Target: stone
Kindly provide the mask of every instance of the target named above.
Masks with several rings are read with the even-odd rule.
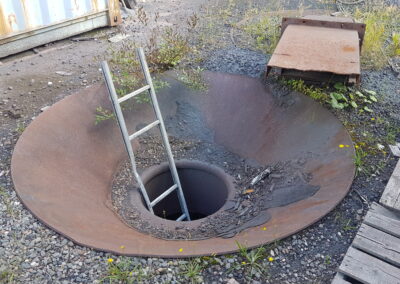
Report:
[[[393,155],[397,157],[400,157],[400,143],[395,144],[397,145],[389,145],[389,147]]]

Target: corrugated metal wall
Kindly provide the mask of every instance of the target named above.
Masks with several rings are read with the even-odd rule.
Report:
[[[46,26],[53,25],[68,20],[98,12],[108,9],[108,0],[0,0],[0,38]]]

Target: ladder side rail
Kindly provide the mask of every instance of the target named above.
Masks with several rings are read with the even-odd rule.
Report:
[[[117,117],[117,120],[123,139],[130,161],[133,173],[138,183],[143,197],[149,210],[154,213],[148,196],[143,183],[140,176],[137,171],[136,165],[135,158],[132,146],[130,141],[128,132],[124,118],[118,99],[112,79],[109,67],[106,61],[101,62],[102,71],[106,82],[107,87],[111,100],[114,111]]]
[[[191,220],[185,199],[180,181],[169,142],[168,137],[163,119],[159,107],[158,102],[152,81],[150,73],[145,57],[144,52],[142,48],[137,48],[136,50],[142,69],[146,82],[150,87],[149,92],[151,97],[153,108],[157,118],[160,122],[159,126],[164,146],[166,150],[170,169],[171,171],[174,182],[178,187],[177,194],[178,192],[178,197],[181,208],[187,219],[189,221]]]

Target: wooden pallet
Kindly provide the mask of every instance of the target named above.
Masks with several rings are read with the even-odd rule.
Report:
[[[388,182],[387,186],[386,187],[380,200],[381,204],[390,208],[393,208],[397,210],[400,210],[400,162],[398,162],[392,175]]]
[[[344,258],[332,283],[333,284],[353,283],[382,284],[400,283],[400,213],[386,208],[376,203],[373,203],[351,246],[348,250]]]

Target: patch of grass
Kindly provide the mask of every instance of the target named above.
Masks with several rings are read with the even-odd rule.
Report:
[[[246,271],[248,272],[250,277],[251,277],[258,273],[262,274],[266,273],[266,269],[262,264],[262,263],[266,256],[266,251],[265,247],[261,247],[254,249],[250,250],[245,246],[236,241],[236,243],[239,249],[239,254],[242,256],[243,260],[239,265]]]
[[[398,23],[400,22],[400,9],[396,6],[385,6],[372,8],[367,11],[361,9],[355,10],[354,17],[358,22],[362,22],[366,24],[366,30],[362,50],[361,62],[366,68],[379,69],[387,65],[388,57],[394,56],[400,54],[400,40],[399,36],[400,28]]]
[[[0,271],[0,284],[9,284],[16,283],[15,281],[16,275],[13,271],[9,270],[2,270],[4,271]]]
[[[188,41],[188,36],[183,34],[176,30],[171,28],[168,28],[162,31],[161,41],[157,43],[158,34],[153,34],[146,48],[147,50],[147,60],[150,68],[153,72],[156,71],[158,72],[168,70],[174,67],[180,63],[183,58],[190,52],[191,48]]]
[[[182,272],[181,274],[192,283],[202,283],[203,281],[201,274],[205,267],[200,258],[194,258],[196,259],[191,259],[188,263],[183,265],[181,268]]]
[[[356,229],[356,227],[351,225],[351,219],[349,219],[344,223],[342,225],[342,230],[346,232],[349,231]]]
[[[288,86],[292,89],[296,91],[304,94],[319,102],[327,102],[330,100],[330,96],[328,94],[326,89],[324,89],[310,85],[306,84],[303,80],[282,80],[283,84],[287,85]]]
[[[95,124],[96,125],[97,125],[103,121],[105,121],[111,119],[115,119],[115,116],[113,112],[109,110],[105,109],[101,107],[97,107],[96,109]]]
[[[2,203],[6,206],[6,210],[9,215],[14,218],[15,216],[16,218],[16,213],[12,205],[12,202],[11,197],[6,190],[6,189],[0,186],[0,196]]]
[[[272,54],[279,40],[280,36],[280,28],[282,17],[278,15],[271,14],[270,12],[264,11],[260,11],[257,9],[251,9],[246,12],[244,19],[236,26],[241,29],[255,40],[255,47],[260,50],[268,54]]]
[[[217,258],[213,256],[205,256],[201,257],[201,259],[202,261],[207,263],[211,265],[217,265],[221,264],[221,261]]]
[[[392,34],[390,46],[389,44],[388,49],[388,54],[390,57],[399,56],[400,56],[400,33],[398,32],[393,32]]]
[[[25,130],[26,128],[24,124],[23,123],[19,123],[18,122],[17,127],[15,130],[17,133],[21,135]]]
[[[128,284],[139,283],[143,282],[144,280],[148,280],[150,276],[144,268],[139,264],[134,266],[132,262],[128,257],[122,257],[117,260],[110,258],[108,260],[108,271],[106,276],[101,279],[101,283],[124,283]]]
[[[326,255],[324,261],[325,265],[330,265],[331,263],[331,258],[332,260],[331,256],[327,255],[327,257]]]
[[[335,219],[333,220],[341,226],[341,230],[346,232],[348,231],[353,230],[357,227],[352,226],[351,223],[351,219],[348,219],[343,216],[342,217],[342,213],[338,212],[335,215]]]
[[[205,70],[199,67],[197,67],[199,68],[186,70],[184,69],[181,70],[179,75],[178,76],[178,80],[182,82],[188,87],[194,90],[201,91],[205,91],[209,88],[208,87],[206,83],[203,79],[202,76],[202,72]]]
[[[292,89],[306,95],[319,102],[330,105],[332,108],[341,110],[350,108],[354,109],[358,109],[359,114],[366,112],[367,113],[372,113],[373,111],[369,106],[377,102],[378,102],[377,95],[374,91],[368,90],[357,89],[350,87],[348,87],[341,83],[335,83],[333,88],[325,88],[316,87],[310,84],[306,84],[303,80],[282,80],[283,84],[287,85]]]
[[[166,81],[159,79],[153,79],[153,86],[156,92],[157,91],[167,88],[170,88],[170,84]]]
[[[396,140],[397,137],[400,133],[400,127],[391,125],[390,123],[386,123],[385,126],[386,135],[384,139],[387,144],[391,145],[395,145],[397,141]]]
[[[359,148],[356,148],[355,154],[353,158],[354,159],[354,163],[356,167],[356,174],[360,173],[361,172],[365,172],[366,170],[365,166],[367,154],[361,147],[357,147]]]

